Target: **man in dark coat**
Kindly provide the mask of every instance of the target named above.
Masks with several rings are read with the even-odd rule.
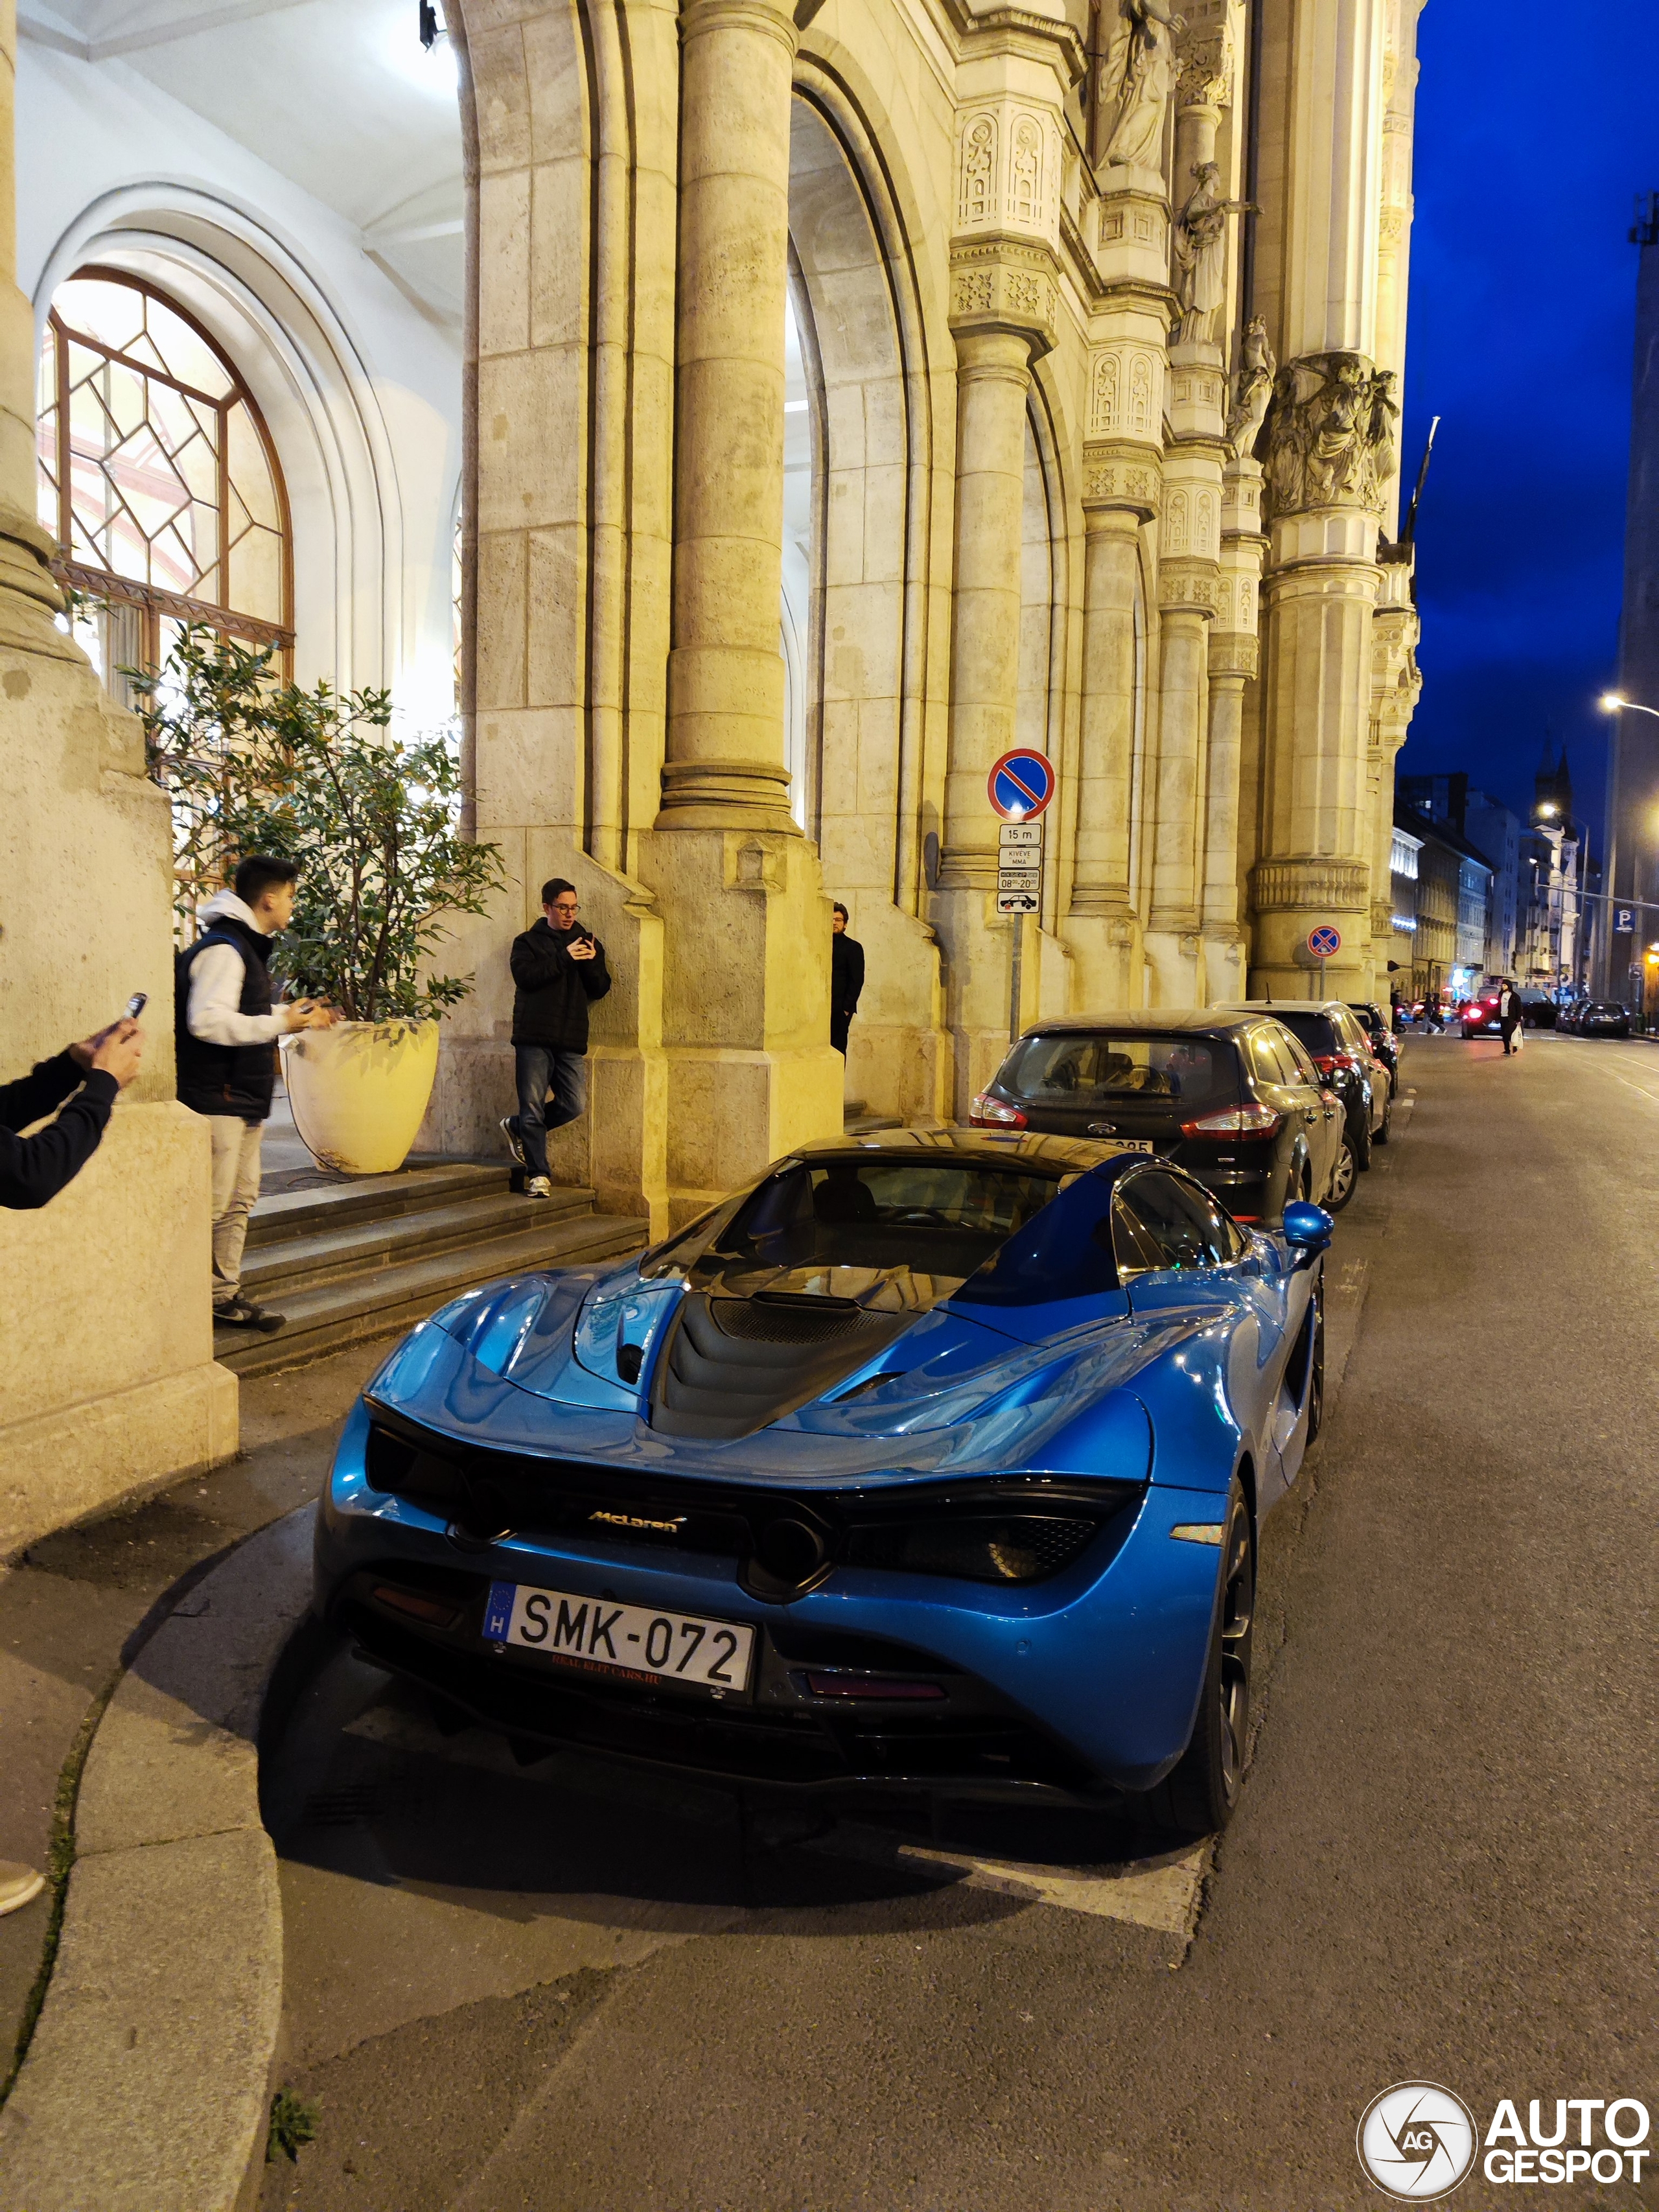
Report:
[[[848,1048],[850,1021],[857,1008],[865,980],[865,957],[862,945],[847,933],[849,915],[844,904],[836,902],[832,908],[832,946],[830,1041],[845,1059]]]
[[[1499,1002],[1499,1021],[1504,1055],[1509,1057],[1513,1052],[1515,1034],[1523,1021],[1523,1009],[1517,985],[1507,979],[1503,985]]]
[[[546,1133],[578,1118],[585,1106],[589,1004],[605,996],[611,987],[602,944],[578,923],[579,899],[571,883],[556,877],[542,886],[543,918],[514,940],[509,964],[516,988],[513,1025],[518,1110],[501,1123],[514,1159],[526,1170],[526,1194],[549,1199],[552,1194],[546,1153]]]
[[[126,1018],[34,1067],[29,1075],[0,1088],[0,1207],[32,1211],[45,1206],[73,1179],[98,1147],[116,1097],[138,1072],[142,1047],[137,1022]],[[31,1138],[15,1133],[50,1115],[57,1117]]]

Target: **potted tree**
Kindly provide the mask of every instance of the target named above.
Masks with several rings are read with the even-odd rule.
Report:
[[[174,810],[178,908],[185,918],[248,852],[291,858],[302,870],[293,924],[276,944],[271,968],[293,995],[324,999],[343,1017],[332,1029],[300,1032],[283,1040],[285,1074],[297,1131],[320,1164],[356,1174],[389,1172],[402,1165],[426,1110],[436,1071],[441,1012],[466,996],[472,978],[433,973],[433,958],[452,914],[480,914],[504,879],[499,848],[463,836],[458,745],[448,732],[404,738],[392,733],[390,694],[373,688],[339,696],[324,682],[308,690],[272,680],[273,648],[255,650],[204,629],[185,629],[161,672],[137,678],[152,774],[168,789]]]

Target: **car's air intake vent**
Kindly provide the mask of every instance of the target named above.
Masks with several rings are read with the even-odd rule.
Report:
[[[689,1291],[683,1299],[672,1338],[657,1369],[651,1424],[663,1433],[714,1439],[746,1436],[818,1395],[883,1348],[914,1316],[867,1313],[838,1300],[741,1300]]]

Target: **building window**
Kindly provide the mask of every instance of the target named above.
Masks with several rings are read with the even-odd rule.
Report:
[[[60,287],[54,297],[40,362],[38,431],[40,515],[59,547],[54,572],[85,603],[75,625],[113,695],[128,703],[122,667],[159,668],[179,626],[193,622],[257,645],[277,646],[286,675],[293,641],[291,553],[286,495],[273,447],[256,404],[232,364],[189,313],[141,281],[110,269],[86,268]]]

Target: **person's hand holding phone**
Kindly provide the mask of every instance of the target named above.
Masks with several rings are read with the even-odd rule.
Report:
[[[137,1021],[124,1018],[87,1039],[69,1047],[70,1056],[85,1070],[97,1069],[111,1073],[120,1088],[125,1089],[138,1073],[142,1057],[142,1036]]]
[[[590,961],[596,957],[596,948],[592,938],[585,932],[578,934],[573,933],[573,940],[568,948],[568,957],[574,961]]]

